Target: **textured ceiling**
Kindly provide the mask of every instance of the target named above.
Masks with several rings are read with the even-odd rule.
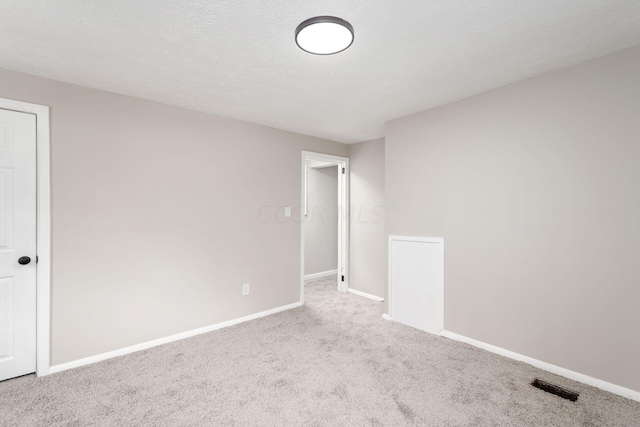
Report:
[[[59,80],[348,143],[382,137],[386,121],[476,94],[502,85],[640,44],[640,0],[605,0],[219,0],[2,0],[0,19],[0,67],[26,72]],[[355,42],[349,50],[334,56],[314,56],[301,51],[294,42],[293,32],[300,22],[315,15],[335,15],[350,21],[355,29]]]

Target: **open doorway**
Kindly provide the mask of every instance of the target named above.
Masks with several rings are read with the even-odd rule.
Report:
[[[324,154],[302,151],[302,210],[301,233],[301,301],[304,302],[305,280],[335,277],[335,286],[338,291],[344,292],[348,291],[348,252],[349,214],[349,162],[348,158]]]

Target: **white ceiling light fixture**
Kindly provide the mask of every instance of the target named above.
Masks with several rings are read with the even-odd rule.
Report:
[[[304,21],[296,28],[295,37],[297,45],[303,50],[309,53],[317,55],[332,55],[343,51],[350,47],[354,40],[354,29],[350,23],[340,18],[329,16],[319,16]]]

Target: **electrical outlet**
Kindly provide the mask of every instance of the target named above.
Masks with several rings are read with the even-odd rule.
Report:
[[[243,284],[242,289],[242,295],[245,296],[250,294],[250,285],[248,282],[247,284]]]

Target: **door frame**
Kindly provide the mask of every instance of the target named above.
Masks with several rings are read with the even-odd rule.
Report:
[[[302,151],[301,172],[301,199],[300,222],[301,247],[300,270],[300,301],[303,305],[305,300],[304,291],[305,286],[304,271],[305,252],[304,249],[304,228],[306,201],[307,161],[316,161],[332,163],[338,166],[339,172],[344,168],[345,173],[338,173],[338,208],[339,212],[338,231],[338,280],[337,287],[340,292],[347,292],[349,288],[349,220],[350,216],[349,193],[349,179],[350,175],[349,162],[349,158],[321,153],[306,151]],[[341,281],[341,276],[344,276],[344,281]]]
[[[18,112],[36,115],[36,156],[37,170],[36,193],[37,202],[36,221],[36,317],[36,376],[42,376],[48,375],[50,371],[50,336],[51,332],[50,323],[51,267],[51,215],[50,192],[50,110],[48,106],[30,103],[4,98],[0,98],[0,108]]]

